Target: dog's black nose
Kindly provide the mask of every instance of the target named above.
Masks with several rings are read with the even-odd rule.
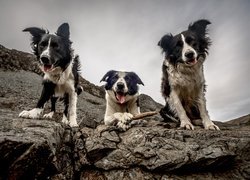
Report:
[[[119,82],[117,83],[117,87],[120,91],[121,90],[125,87],[124,84],[125,83]]]
[[[194,57],[194,52],[192,51],[187,52],[185,53],[185,57],[189,58],[190,59]]]
[[[50,64],[50,61],[48,57],[46,56],[44,56],[40,58],[42,63],[45,64]]]

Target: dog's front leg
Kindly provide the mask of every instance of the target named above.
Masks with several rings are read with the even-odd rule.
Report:
[[[69,123],[70,127],[78,127],[78,125],[76,120],[77,116],[76,111],[77,106],[76,108],[77,102],[77,93],[74,91],[72,91],[69,95],[69,116],[68,114],[69,118]],[[64,121],[66,120],[64,119],[63,119]]]
[[[134,116],[130,113],[124,112],[126,113],[121,113],[117,112],[119,113],[114,113],[115,120],[116,119],[118,120],[117,125],[118,127],[125,131],[130,128],[130,122],[133,117]]]
[[[48,119],[52,119],[53,116],[55,112],[55,105],[58,98],[56,97],[51,97],[51,111],[48,113],[43,115],[43,118]]]
[[[128,123],[129,123],[133,116],[132,114],[128,113],[120,113],[122,112],[111,113],[110,109],[105,115],[104,120],[105,125],[112,126],[116,126],[120,128],[125,131],[126,130],[130,127]]]
[[[220,130],[219,127],[214,124],[211,120],[208,114],[208,112],[206,108],[206,100],[204,96],[204,92],[201,92],[199,97],[198,106],[200,113],[200,114],[204,128],[206,129],[215,130]]]
[[[115,111],[116,113],[116,109],[114,109],[115,106],[114,105],[111,100],[110,102],[109,99],[107,99],[106,108],[104,119],[105,126],[106,125],[111,126],[115,126],[118,122],[118,118],[117,120],[114,116]]]
[[[180,100],[176,91],[174,90],[172,90],[169,96],[166,100],[167,103],[169,103],[170,107],[173,111],[174,112],[175,112],[180,119],[180,127],[183,128],[191,130],[194,130],[194,126],[192,125],[190,120],[187,115],[185,110]]]
[[[40,118],[43,112],[44,106],[44,105],[50,98],[54,93],[55,84],[54,83],[45,81],[43,84],[43,88],[40,99],[39,100],[37,104],[36,108],[33,109],[28,111],[25,110],[20,113],[19,116],[19,117],[35,119],[36,118]]]

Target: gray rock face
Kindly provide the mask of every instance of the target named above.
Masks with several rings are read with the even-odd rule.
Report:
[[[41,72],[37,66],[33,55],[13,50],[9,50],[0,45],[0,166],[0,179],[52,179],[56,180],[67,179],[157,179],[250,179],[250,115],[245,116],[225,123],[215,122],[222,131],[207,131],[198,126],[192,131],[178,129],[174,122],[164,122],[158,114],[144,119],[125,132],[120,131],[115,127],[108,127],[102,124],[105,110],[104,89],[94,85],[82,78],[81,83],[85,91],[78,97],[78,109],[77,114],[80,127],[72,129],[60,123],[63,110],[62,102],[57,103],[57,112],[53,120],[37,119],[22,119],[17,117],[21,110],[34,108],[41,92]],[[146,95],[140,95],[141,112],[159,110],[163,105],[154,102],[152,98]],[[44,112],[49,112],[49,102]]]

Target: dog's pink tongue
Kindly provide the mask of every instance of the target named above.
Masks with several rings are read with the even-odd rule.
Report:
[[[52,66],[50,65],[45,65],[44,68],[45,73],[46,72],[50,70]]]
[[[123,95],[116,94],[118,95],[116,96],[118,101],[119,101],[120,104],[123,104],[125,101],[125,96]]]

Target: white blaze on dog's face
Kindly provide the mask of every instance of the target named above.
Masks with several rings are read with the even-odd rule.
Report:
[[[128,92],[128,89],[127,84],[124,78],[126,74],[125,72],[116,72],[119,74],[117,74],[119,78],[118,79],[115,84],[114,84],[112,88],[113,92],[115,92],[115,97],[117,101],[121,104],[125,103],[126,101],[126,96]]]
[[[191,37],[188,37],[187,40],[183,34],[181,34],[181,38],[183,43],[182,54],[182,58],[185,63],[189,65],[193,65],[197,63],[197,53],[195,49],[189,44],[188,45],[187,41],[190,42],[193,40]]]
[[[111,70],[105,74],[101,81],[103,81],[107,82],[105,85],[105,89],[110,97],[116,102],[119,104],[123,104],[130,100],[134,96],[137,94],[138,94],[139,87],[138,86],[139,84],[144,85],[143,83],[137,74],[133,72],[125,72],[115,71]]]

